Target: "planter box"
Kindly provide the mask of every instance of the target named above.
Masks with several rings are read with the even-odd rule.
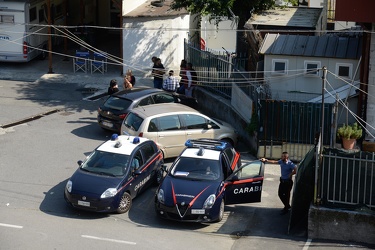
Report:
[[[375,142],[363,141],[362,144],[362,150],[364,151],[371,152],[375,152]]]

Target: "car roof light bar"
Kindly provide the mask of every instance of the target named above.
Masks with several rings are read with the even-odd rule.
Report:
[[[190,139],[185,142],[185,146],[191,148],[197,148],[202,147],[211,149],[222,150],[226,147],[226,142],[220,142],[207,139],[208,140],[192,140]]]

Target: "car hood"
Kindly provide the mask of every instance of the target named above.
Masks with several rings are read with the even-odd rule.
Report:
[[[182,202],[189,203],[194,207],[201,207],[207,198],[212,194],[217,195],[220,189],[224,185],[221,185],[222,181],[199,181],[176,178],[171,176],[167,176],[163,181],[160,187],[163,189],[165,198],[165,205],[170,206],[174,206],[176,201],[178,204]]]
[[[116,188],[120,185],[122,178],[103,175],[93,174],[95,173],[86,172],[80,169],[78,169],[73,175],[70,179],[72,182],[72,193],[89,194],[93,195],[95,194],[99,196],[106,190],[109,188]]]

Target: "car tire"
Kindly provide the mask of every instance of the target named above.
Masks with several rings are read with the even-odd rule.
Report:
[[[41,60],[45,60],[47,56],[47,51],[46,53],[47,48],[45,44],[42,49],[45,50],[41,52],[39,56],[40,61]]]
[[[215,221],[218,222],[222,221],[223,217],[224,217],[224,213],[225,205],[224,201],[222,198],[220,205],[219,212],[219,216],[217,220]]]
[[[163,171],[162,169],[158,169],[155,174],[155,182],[154,182],[156,186],[160,185],[161,181],[162,183],[163,175]]]
[[[125,213],[129,211],[132,205],[132,199],[129,193],[125,192],[121,198],[117,209],[117,213]]]

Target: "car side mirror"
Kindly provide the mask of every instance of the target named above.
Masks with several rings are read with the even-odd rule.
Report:
[[[167,172],[167,165],[162,165],[161,168],[162,171]]]
[[[81,166],[83,162],[84,161],[80,160],[78,162],[77,160],[77,164],[80,166]]]
[[[233,182],[235,181],[238,181],[239,179],[237,175],[236,175],[232,176],[233,177],[229,180]]]
[[[205,127],[205,129],[211,129],[212,127],[212,125],[210,124],[206,124]]]
[[[137,176],[141,174],[141,171],[140,170],[136,170],[132,173]]]

